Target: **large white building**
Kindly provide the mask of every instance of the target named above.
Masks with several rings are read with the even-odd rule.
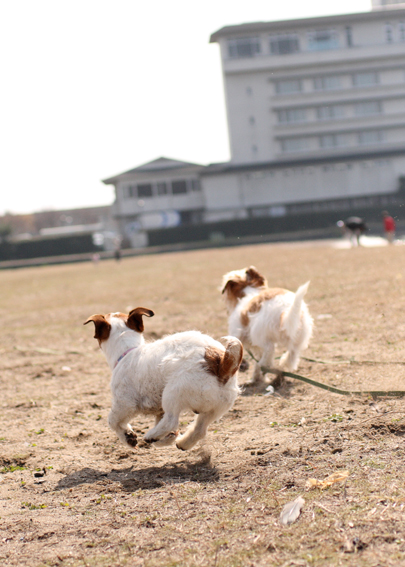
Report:
[[[250,23],[225,27],[211,35],[211,41],[220,44],[232,161],[204,167],[189,163],[183,173],[199,179],[198,190],[193,192],[191,183],[180,205],[159,194],[157,172],[149,171],[157,162],[133,170],[132,174],[142,174],[142,183],[150,181],[151,187],[148,196],[132,191],[142,206],[135,205],[128,188],[128,173],[105,181],[115,184],[117,193],[116,215],[130,222],[146,225],[145,212],[161,213],[170,207],[179,212],[178,224],[189,223],[190,239],[192,224],[206,224],[206,231],[197,231],[202,238],[221,229],[226,234],[248,233],[255,230],[282,230],[286,225],[305,228],[319,224],[319,212],[328,213],[331,223],[337,211],[354,211],[362,213],[400,204],[399,179],[405,175],[405,5],[393,0],[374,0],[371,12],[282,21]]]
[[[405,145],[405,10],[392,10],[336,16],[275,22],[246,24],[224,28],[213,34],[211,40],[220,44],[225,85],[232,162],[241,163],[285,159],[295,156],[333,155],[382,147],[391,148]]]

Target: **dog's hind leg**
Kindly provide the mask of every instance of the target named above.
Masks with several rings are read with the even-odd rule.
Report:
[[[280,360],[280,368],[283,370],[293,372],[297,370],[300,358],[300,350],[295,347],[291,347],[283,354]]]
[[[148,431],[144,437],[144,441],[150,443],[157,442],[158,446],[163,446],[167,444],[171,444],[174,440],[176,436],[179,423],[180,411],[175,411],[171,410],[166,412],[162,418],[152,429]],[[165,441],[170,441],[171,441],[166,443]]]
[[[208,426],[218,417],[216,412],[212,411],[205,413],[200,413],[193,422],[187,429],[185,433],[176,440],[176,445],[178,449],[184,450],[188,450],[192,448],[199,440],[203,439],[206,435]]]
[[[256,362],[253,375],[250,384],[252,385],[256,385],[265,384],[265,379],[261,367],[273,368],[274,348],[274,344],[270,342],[262,352],[261,356],[258,362]]]
[[[135,415],[133,408],[124,407],[113,404],[108,417],[108,423],[111,429],[115,431],[121,441],[128,446],[132,448],[137,445],[137,437],[128,421]]]

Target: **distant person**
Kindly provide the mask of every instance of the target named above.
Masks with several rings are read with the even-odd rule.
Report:
[[[391,217],[387,211],[382,211],[383,218],[384,232],[385,236],[389,243],[393,243],[395,235],[396,225],[394,220],[392,216]]]
[[[114,238],[113,242],[114,246],[114,257],[117,262],[119,262],[121,259],[122,255],[122,251],[121,246],[122,248],[122,240],[121,236],[118,235]]]
[[[360,247],[360,236],[364,234],[368,229],[367,225],[362,218],[358,217],[350,217],[344,221],[341,220],[337,222],[337,226],[339,226],[346,235],[347,233],[353,246],[355,242]]]

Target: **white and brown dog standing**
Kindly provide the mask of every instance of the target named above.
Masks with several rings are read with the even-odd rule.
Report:
[[[222,289],[229,317],[229,334],[238,337],[246,348],[258,352],[260,359],[256,366],[252,380],[253,384],[264,380],[259,366],[273,367],[274,351],[276,345],[286,350],[280,361],[280,369],[288,371],[295,371],[298,367],[301,351],[307,348],[312,334],[313,322],[303,298],[308,290],[309,282],[299,287],[295,293],[284,289],[268,287],[266,279],[259,273],[255,267],[251,267],[227,273],[223,278]]]
[[[95,326],[95,335],[112,371],[111,388],[113,400],[108,420],[109,426],[115,431],[122,442],[131,447],[137,446],[137,438],[129,422],[137,414],[155,415],[155,426],[145,434],[144,440],[160,447],[175,443],[179,449],[188,450],[206,435],[208,425],[218,419],[231,408],[238,394],[237,373],[243,354],[242,343],[236,337],[226,337],[226,347],[209,336],[196,331],[173,334],[151,343],[146,343],[142,334],[144,329],[143,316],[151,317],[155,314],[149,309],[138,307],[128,314],[116,313],[92,315],[84,324],[93,322]],[[181,413],[190,410],[198,415],[183,435],[178,435],[179,417]]]

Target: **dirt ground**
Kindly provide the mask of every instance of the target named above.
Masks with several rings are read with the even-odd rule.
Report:
[[[0,564],[6,566],[141,566],[145,567],[238,566],[391,566],[405,565],[404,405],[403,399],[339,396],[290,379],[274,396],[246,387],[231,411],[212,427],[204,443],[187,454],[171,448],[139,447],[132,451],[123,446],[106,424],[110,403],[109,368],[93,337],[93,329],[82,324],[90,314],[123,311],[140,305],[155,310],[155,318],[146,321],[146,338],[152,340],[175,331],[198,329],[218,338],[227,333],[226,315],[219,288],[223,272],[253,264],[266,275],[271,286],[293,289],[311,279],[307,300],[315,325],[314,335],[298,373],[340,388],[355,390],[405,390],[405,246],[340,249],[323,242],[288,245],[260,245],[129,258],[123,260],[13,270],[0,272],[1,359],[0,364]],[[282,506],[300,496],[305,500],[299,518],[289,526],[280,524]],[[322,480],[332,473],[348,470],[348,479],[325,489],[307,489],[308,478]],[[132,423],[140,437],[152,424],[152,418],[142,417]],[[242,384],[249,380],[250,370],[239,375]],[[193,416],[185,415],[181,424],[182,430]]]

